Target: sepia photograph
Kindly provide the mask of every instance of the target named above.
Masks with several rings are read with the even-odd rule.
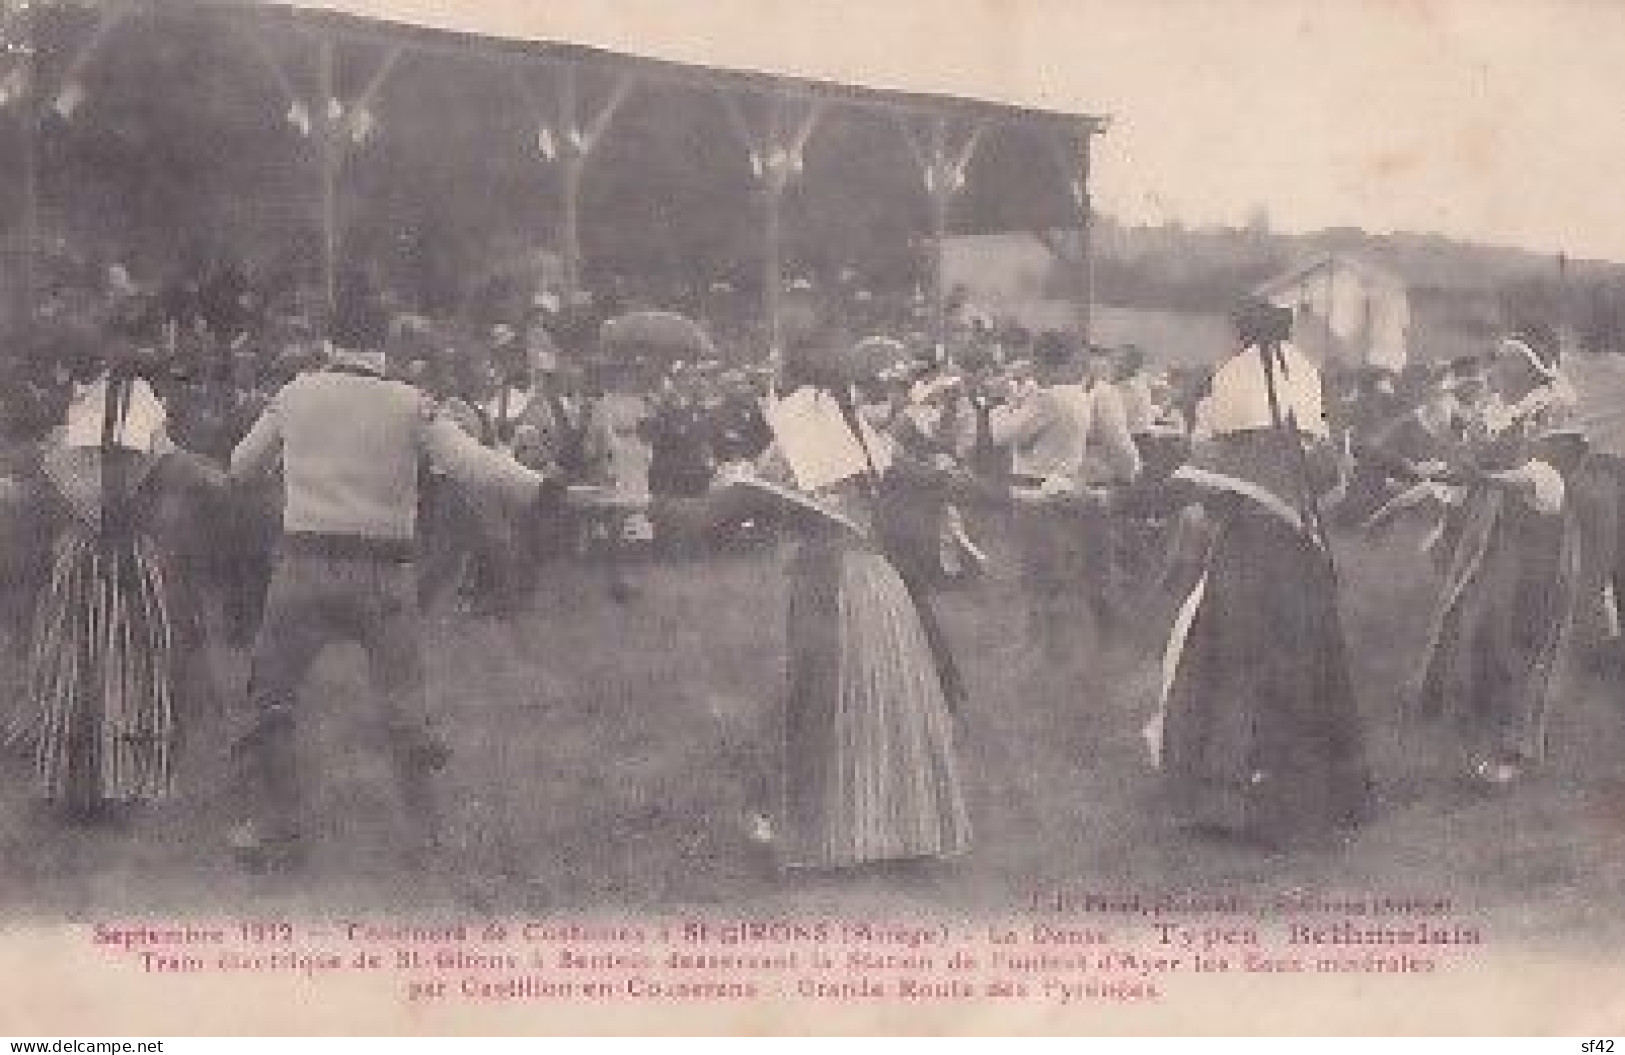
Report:
[[[41,1036],[639,1033],[1600,1034],[1625,1018],[1625,194],[1625,6],[1576,0],[937,0],[560,0],[0,0],[0,991],[0,1035]]]

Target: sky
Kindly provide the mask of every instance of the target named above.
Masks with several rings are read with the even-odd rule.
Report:
[[[939,91],[1111,116],[1111,129],[1095,147],[1094,184],[1098,207],[1130,223],[1240,224],[1262,207],[1278,230],[1297,231],[1333,226],[1430,232],[1542,251],[1625,261],[1625,0],[336,0],[311,2],[372,16],[533,39],[569,40],[643,55],[923,91]]]

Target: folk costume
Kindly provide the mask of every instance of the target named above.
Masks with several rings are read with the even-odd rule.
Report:
[[[882,440],[824,388],[802,387],[775,405],[767,415],[776,439],[750,472],[732,478],[730,483],[771,497],[800,542],[789,563],[788,690],[784,708],[777,830],[786,867],[837,868],[888,860],[955,857],[968,849],[971,830],[955,748],[951,697],[956,676],[945,672],[943,639],[877,538],[876,495],[891,464]]]
[[[1388,424],[1355,452],[1362,472],[1376,482],[1382,504],[1365,519],[1365,529],[1381,536],[1406,523],[1402,536],[1441,569],[1448,565],[1461,524],[1465,488],[1450,480],[1450,468],[1470,457],[1469,433],[1476,427],[1470,411],[1459,403],[1447,378],[1444,386],[1428,400]]]
[[[250,481],[280,465],[284,500],[280,552],[252,655],[248,691],[231,710],[232,790],[240,820],[229,833],[233,851],[248,867],[276,866],[298,860],[301,788],[296,776],[295,726],[301,685],[329,643],[352,639],[366,652],[377,707],[382,713],[399,789],[411,819],[429,844],[437,837],[439,818],[434,776],[449,752],[425,683],[414,558],[417,552],[420,470],[424,464],[457,486],[500,496],[515,510],[535,502],[543,478],[501,451],[482,446],[413,387],[385,376],[383,354],[365,351],[381,338],[382,324],[370,311],[352,307],[340,313],[339,353],[330,369],[299,376],[280,391],[231,454],[232,479]]]
[[[183,689],[208,686],[196,676],[203,634],[186,559],[185,532],[194,530],[224,478],[204,460],[174,448],[164,436],[165,410],[146,382],[117,367],[77,391],[65,424],[42,445],[30,479],[11,482],[9,498],[28,504],[39,516],[43,581],[36,595],[22,702],[10,719],[6,739],[32,753],[41,794],[79,819],[93,817],[110,805],[166,798],[174,788],[174,766],[184,720]]]
[[[1200,581],[1182,608],[1166,653],[1163,711],[1148,730],[1177,819],[1188,827],[1218,830],[1271,845],[1321,841],[1363,819],[1369,806],[1369,783],[1361,731],[1338,612],[1335,573],[1314,503],[1335,481],[1316,367],[1288,343],[1271,344],[1263,351],[1251,341],[1219,368],[1197,423],[1201,441],[1191,464],[1174,474],[1197,496],[1215,530]]]
[[[1573,424],[1574,400],[1552,358],[1539,356],[1526,341],[1507,341],[1503,353],[1523,358],[1538,379],[1533,388],[1492,415],[1480,440],[1459,531],[1432,621],[1419,701],[1424,716],[1454,716],[1475,758],[1475,775],[1492,783],[1507,783],[1544,758],[1546,710],[1551,680],[1571,617],[1580,570],[1580,529],[1569,486],[1585,455],[1584,436]]]

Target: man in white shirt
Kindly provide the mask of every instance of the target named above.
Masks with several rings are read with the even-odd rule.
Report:
[[[1128,345],[1117,351],[1113,382],[1123,405],[1130,435],[1139,436],[1150,432],[1155,418],[1155,407],[1151,391],[1151,380],[1147,373],[1145,352],[1135,345]]]
[[[1142,469],[1140,445],[1136,438],[1136,426],[1148,416],[1149,398],[1140,401],[1140,391],[1120,384],[1122,360],[1095,346],[1090,353],[1089,420],[1085,429],[1085,445],[1080,476],[1083,487],[1100,489],[1103,499],[1110,493],[1103,490],[1129,484],[1137,479]],[[1115,501],[1086,502],[1081,509],[1085,534],[1085,592],[1098,634],[1110,634],[1115,628],[1115,596],[1120,554],[1119,539],[1121,533]],[[1143,383],[1143,359],[1135,369]],[[1128,350],[1138,356],[1138,349]]]
[[[1087,386],[1086,390],[1087,416],[1083,429],[1084,448],[1081,460],[1081,482],[1086,486],[1107,486],[1132,482],[1140,472],[1141,461],[1134,435],[1135,416],[1138,412],[1125,397],[1122,389],[1112,382],[1114,366],[1111,356],[1103,349],[1093,345],[1089,351]]]
[[[993,445],[1012,448],[1012,496],[1017,504],[1013,524],[1029,606],[1027,640],[1049,661],[1061,659],[1076,639],[1067,609],[1085,594],[1085,585],[1102,574],[1099,542],[1105,485],[1132,480],[1140,464],[1120,406],[1110,385],[1081,385],[1072,342],[1062,334],[1046,333],[1035,343],[1036,385],[993,413],[989,428]]]
[[[360,276],[345,276],[330,326],[335,355],[332,367],[295,378],[274,397],[231,455],[230,477],[239,484],[280,471],[283,505],[280,551],[253,650],[247,692],[232,704],[230,723],[231,792],[238,815],[228,837],[242,865],[254,869],[295,865],[301,855],[295,727],[301,686],[327,644],[351,639],[363,648],[403,802],[425,850],[438,845],[440,821],[434,775],[447,763],[450,750],[426,688],[415,567],[422,464],[473,491],[488,492],[509,509],[525,509],[539,499],[546,478],[504,453],[481,446],[419,391],[386,375],[386,318],[369,286]]]
[[[1073,347],[1064,335],[1052,332],[1041,335],[1034,347],[1035,370],[1033,379],[1010,392],[1008,402],[992,411],[989,430],[992,444],[1012,451],[1012,484],[1019,489],[1038,489],[1051,479],[1074,479],[1079,471],[1088,417],[1088,398],[1078,379]]]

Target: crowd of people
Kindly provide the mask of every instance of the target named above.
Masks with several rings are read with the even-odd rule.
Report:
[[[964,854],[973,845],[954,717],[967,693],[959,656],[936,611],[940,589],[976,579],[990,561],[982,531],[1006,529],[1018,562],[1033,664],[1056,666],[1115,632],[1120,583],[1132,577],[1184,598],[1168,635],[1159,705],[1143,733],[1181,823],[1277,846],[1337,839],[1371,817],[1374,787],[1340,619],[1334,531],[1420,538],[1440,576],[1417,709],[1459,719],[1466,770],[1487,787],[1511,787],[1542,761],[1552,675],[1586,583],[1613,605],[1615,555],[1583,552],[1585,497],[1618,489],[1612,464],[1589,449],[1553,333],[1511,333],[1480,356],[1342,388],[1292,345],[1292,311],[1249,300],[1235,312],[1236,343],[1210,370],[1169,372],[1139,348],[1099,348],[1058,330],[1034,334],[957,311],[942,344],[853,330],[861,311],[811,294],[774,360],[609,352],[593,339],[603,321],[545,294],[510,322],[479,328],[413,316],[360,276],[343,276],[327,313],[267,304],[229,271],[176,296],[150,296],[115,268],[96,303],[47,308],[62,325],[15,357],[5,403],[4,553],[23,692],[7,717],[6,738],[31,756],[41,794],[81,821],[169,793],[189,696],[222,694],[202,663],[217,598],[227,643],[251,654],[248,690],[230,699],[232,851],[252,868],[293,864],[302,852],[295,738],[301,683],[328,642],[355,639],[367,652],[402,796],[427,848],[440,837],[435,775],[450,758],[423,675],[419,613],[449,593],[470,617],[517,617],[555,560],[606,560],[617,601],[637,596],[621,560],[635,550],[680,560],[722,545],[793,536],[779,793],[754,822],[788,865],[821,868]]]

